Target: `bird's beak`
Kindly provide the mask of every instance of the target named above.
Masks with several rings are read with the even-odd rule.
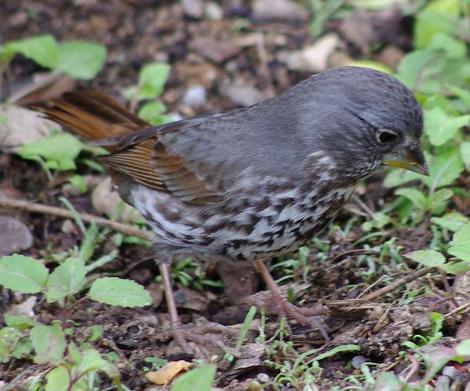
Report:
[[[385,155],[384,158],[383,164],[391,167],[395,167],[404,169],[412,171],[428,176],[429,174],[427,165],[423,154],[419,147],[407,147],[402,150],[397,152],[392,152]]]

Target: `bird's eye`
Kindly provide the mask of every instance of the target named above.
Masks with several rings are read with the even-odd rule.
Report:
[[[391,130],[386,129],[382,129],[377,132],[376,135],[378,142],[382,144],[390,144],[395,142],[398,140],[399,136],[397,133]]]

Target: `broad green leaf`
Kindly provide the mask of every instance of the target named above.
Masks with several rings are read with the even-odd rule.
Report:
[[[390,372],[384,372],[379,375],[374,385],[375,386],[374,390],[377,391],[381,390],[384,391],[402,391],[404,384],[400,380],[394,373]]]
[[[470,171],[470,142],[465,142],[460,145],[460,151],[462,159],[467,170]]]
[[[456,354],[455,350],[444,346],[434,345],[426,345],[420,348],[420,352],[426,364],[427,371],[424,377],[423,383],[426,384],[443,368],[445,364],[451,360]]]
[[[452,190],[448,189],[440,189],[431,194],[428,200],[428,209],[432,209],[437,208],[444,206],[445,206],[445,202],[453,196],[453,194]]]
[[[137,94],[137,100],[151,99],[155,98],[161,95],[165,84],[169,75],[170,69],[170,65],[163,63],[154,63],[145,65],[141,70],[139,74],[139,80]]]
[[[460,99],[461,99],[464,104],[467,108],[470,108],[470,91],[460,87],[452,85],[448,85],[447,88],[453,93]]]
[[[63,263],[54,269],[54,270],[50,275],[47,284],[47,288],[46,297],[48,302],[51,302],[59,300],[76,293],[82,288],[85,282],[86,269],[83,261],[79,259],[69,258]]]
[[[418,50],[406,55],[399,64],[398,69],[397,78],[410,88],[428,94],[437,93],[440,89],[441,81],[437,77],[446,65],[446,60],[444,57],[434,50]]]
[[[93,79],[101,69],[106,58],[106,48],[99,44],[83,41],[70,41],[60,44],[57,64],[54,70],[58,72],[62,72],[74,78],[86,80]]]
[[[460,213],[456,212],[451,212],[441,217],[432,217],[431,220],[432,222],[441,226],[449,230],[454,232],[459,230],[464,224],[470,223],[470,221],[467,217]]]
[[[396,187],[417,179],[422,179],[422,175],[412,171],[396,169],[392,169],[386,176],[383,183],[385,187],[391,188]]]
[[[10,327],[5,327],[0,329],[0,363],[9,361],[12,356],[12,352],[15,348],[20,340],[21,336],[20,332],[14,328]]]
[[[470,224],[465,224],[455,233],[451,242],[450,245],[470,244]]]
[[[451,184],[460,176],[464,169],[463,163],[458,150],[457,149],[453,149],[433,157],[429,165],[430,177],[425,177],[421,180],[429,186],[427,187],[437,188]]]
[[[411,252],[404,255],[404,256],[417,262],[423,265],[430,267],[439,267],[445,264],[446,260],[444,256],[439,252],[432,250],[419,250],[417,251]]]
[[[41,324],[37,324],[31,331],[30,337],[36,354],[34,359],[37,364],[51,364],[56,365],[64,361],[64,357],[63,357],[66,345],[64,333],[60,326],[56,324],[49,326]]]
[[[431,143],[438,146],[443,144],[454,137],[458,130],[464,126],[470,124],[470,115],[465,115],[454,117],[445,112],[442,108],[437,107],[431,110],[426,110],[424,114],[424,131],[429,137]]]
[[[102,358],[99,352],[94,349],[89,349],[83,352],[81,362],[78,369],[78,372],[84,374],[89,372],[98,371],[105,372],[109,377],[114,378],[119,376],[119,370],[111,363]]]
[[[117,278],[115,277],[106,277],[95,280],[92,285],[89,292],[89,297],[93,300],[110,305],[128,307],[140,307],[150,305],[152,301],[150,294],[142,286],[131,280]]]
[[[168,121],[168,117],[163,114],[166,110],[166,106],[162,103],[157,101],[154,101],[144,104],[138,113],[138,116],[153,125],[159,125],[163,123]]]
[[[416,207],[422,210],[426,210],[428,206],[428,201],[425,195],[420,191],[416,189],[412,188],[403,188],[395,191],[395,194],[403,196],[410,200]]]
[[[41,262],[30,257],[19,255],[13,255],[0,258],[0,285],[17,292],[26,293],[38,293],[44,289],[48,278],[48,270]]]
[[[60,366],[51,370],[46,376],[46,380],[47,382],[45,387],[45,391],[65,391],[69,390],[69,386],[70,380],[69,373],[66,367]]]
[[[6,49],[14,52],[19,53],[32,60],[41,66],[50,69],[54,68],[57,63],[58,57],[58,45],[54,37],[50,35],[43,35],[10,42],[6,45]]]
[[[470,339],[465,339],[458,344],[455,349],[457,353],[458,354],[465,357],[470,357]]]
[[[432,39],[430,47],[437,50],[441,49],[445,52],[447,57],[451,59],[464,57],[466,54],[466,48],[465,43],[445,34],[436,34]]]
[[[470,224],[465,224],[455,233],[448,249],[448,253],[466,262],[470,262]]]
[[[5,313],[4,318],[5,324],[10,327],[12,327],[18,330],[24,330],[28,329],[32,327],[36,324],[35,320],[25,315],[13,315],[9,313]]]
[[[466,272],[470,270],[470,262],[460,261],[458,262],[450,262],[445,264],[441,267],[446,273],[450,274],[461,275],[466,273]]]
[[[416,17],[414,28],[414,47],[419,48],[427,47],[431,42],[434,36],[441,33],[446,34],[452,33],[456,27],[456,19],[459,13],[459,0],[435,0],[428,3],[428,4]]]
[[[207,365],[202,366],[198,368],[193,369],[186,373],[176,378],[171,387],[171,391],[190,391],[194,390],[201,391],[210,391],[215,377],[216,369],[214,365]]]
[[[22,145],[16,152],[24,159],[38,160],[39,158],[45,160],[47,167],[56,169],[60,171],[75,169],[75,163],[74,161],[84,147],[84,144],[74,136],[68,133],[57,133],[45,139],[40,140],[36,142]]]

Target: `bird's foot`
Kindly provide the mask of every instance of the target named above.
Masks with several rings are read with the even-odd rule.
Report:
[[[329,338],[326,325],[323,322],[320,316],[328,314],[328,308],[320,305],[317,305],[313,307],[299,307],[289,302],[281,296],[273,293],[272,296],[273,307],[277,310],[276,312],[283,316],[296,320],[300,324],[304,326],[311,326],[314,328],[319,330],[325,341],[329,341]]]

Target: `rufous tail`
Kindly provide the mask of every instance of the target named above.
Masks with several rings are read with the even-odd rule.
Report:
[[[90,141],[111,138],[128,134],[142,128],[150,126],[107,95],[95,90],[87,90],[79,92],[70,92],[63,95],[59,98],[44,102],[32,104],[30,107],[35,110],[42,112],[50,119],[69,129],[84,139]],[[104,147],[112,152],[112,146],[107,147],[105,144]]]

